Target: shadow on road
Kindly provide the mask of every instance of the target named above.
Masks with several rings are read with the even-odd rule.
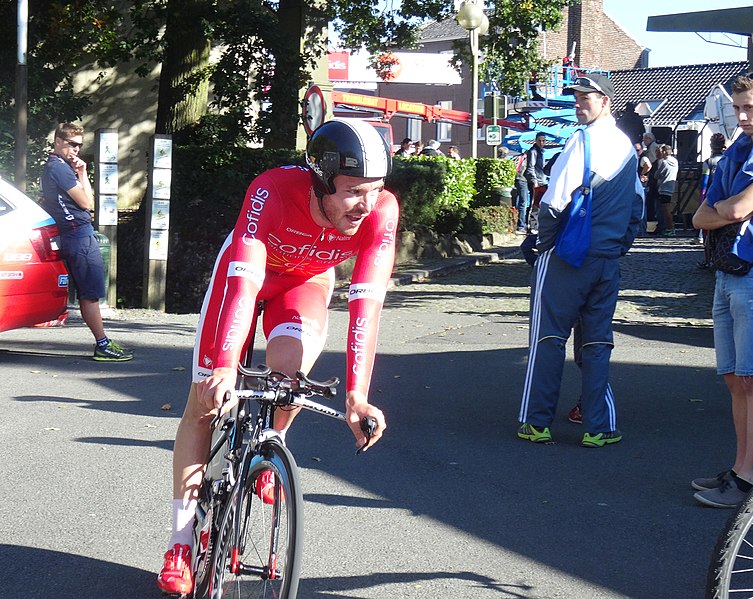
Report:
[[[40,599],[131,599],[159,599],[164,597],[156,586],[154,573],[107,561],[68,553],[15,545],[0,544],[0,569],[3,573],[2,596],[9,598]],[[114,547],[113,558],[118,556]]]
[[[552,428],[557,444],[543,447],[519,440],[515,435],[524,371],[525,349],[390,356],[381,355],[371,399],[386,412],[390,427],[383,441],[363,458],[351,458],[336,426],[305,424],[313,415],[303,414],[288,435],[289,445],[304,467],[324,470],[381,498],[377,500],[307,494],[308,501],[355,507],[405,509],[525,556],[535,562],[630,597],[701,597],[710,551],[728,513],[696,506],[689,483],[693,477],[717,471],[734,453],[728,397],[710,365],[708,369],[651,363],[650,353],[645,364],[614,364],[612,381],[625,441],[602,449],[581,449],[582,428],[565,419],[579,392],[579,374],[572,363],[567,364],[558,416]],[[539,597],[540,589],[525,589],[510,597]],[[327,354],[321,367],[325,372],[334,356]],[[313,463],[307,456],[321,456]]]
[[[532,597],[529,593],[531,589],[525,585],[506,584],[472,572],[443,572],[431,571],[433,572],[379,573],[373,573],[366,576],[314,578],[302,578],[299,588],[299,597],[314,599],[358,599],[362,594],[348,596],[347,591],[358,591],[364,589],[381,586],[385,587],[384,596],[408,596],[406,589],[412,586],[420,586],[428,581],[445,580],[463,581],[471,588],[495,590],[506,599],[525,598]],[[389,585],[399,585],[400,590],[395,590],[395,595],[390,594],[391,590]]]

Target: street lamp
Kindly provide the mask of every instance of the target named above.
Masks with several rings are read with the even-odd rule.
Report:
[[[479,35],[483,35],[488,28],[488,19],[484,13],[482,6],[471,0],[467,0],[461,6],[456,18],[459,25],[469,33],[470,45],[472,57],[472,94],[471,101],[472,105],[471,140],[471,157],[475,159],[477,155],[477,136],[478,118],[477,111],[478,89],[478,65]]]

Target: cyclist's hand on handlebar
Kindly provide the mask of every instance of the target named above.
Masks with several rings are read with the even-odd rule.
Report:
[[[199,401],[209,411],[215,411],[220,410],[220,414],[224,414],[232,408],[235,402],[233,401],[224,403],[226,393],[234,391],[236,380],[236,373],[235,369],[227,368],[216,368],[208,378],[197,384],[197,392]],[[235,399],[235,393],[231,396]]]
[[[365,451],[372,446],[380,439],[386,428],[386,424],[384,415],[380,409],[368,403],[367,399],[363,394],[353,391],[347,393],[346,402],[346,417],[348,424],[356,439],[356,444],[359,449]],[[376,428],[368,440],[361,426],[363,418],[372,418],[376,423]]]

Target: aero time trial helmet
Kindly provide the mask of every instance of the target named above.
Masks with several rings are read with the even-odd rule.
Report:
[[[377,130],[365,121],[356,121],[332,120],[324,123],[314,131],[307,145],[306,160],[312,174],[317,195],[335,193],[334,177],[338,175],[344,175],[362,178],[384,178],[391,172],[391,151]]]

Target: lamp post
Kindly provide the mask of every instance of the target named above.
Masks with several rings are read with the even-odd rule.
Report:
[[[456,18],[459,25],[469,33],[470,45],[472,57],[472,95],[471,102],[472,106],[471,141],[471,158],[477,158],[478,96],[478,64],[479,36],[486,32],[488,28],[488,20],[481,5],[472,0],[468,0],[461,5]]]

